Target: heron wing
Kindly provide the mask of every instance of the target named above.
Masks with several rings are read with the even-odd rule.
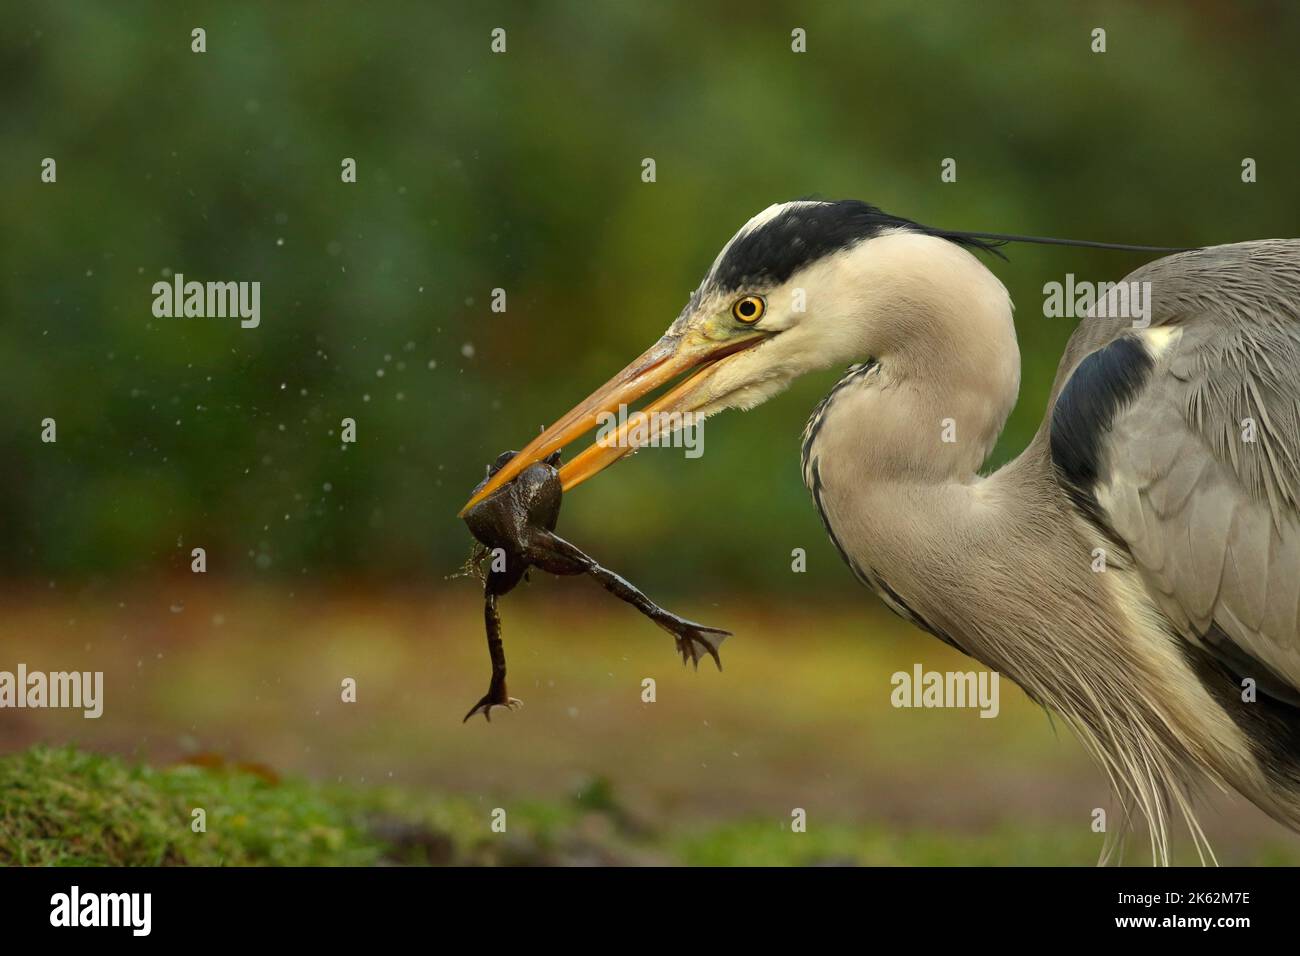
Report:
[[[1136,271],[1124,281],[1150,284],[1150,328],[1135,328],[1132,319],[1085,319],[1072,339],[1061,368],[1047,424],[1054,474],[1079,507],[1129,552],[1161,609],[1184,637],[1210,651],[1239,677],[1253,677],[1262,692],[1300,705],[1300,240],[1272,240],[1209,248],[1160,260]]]

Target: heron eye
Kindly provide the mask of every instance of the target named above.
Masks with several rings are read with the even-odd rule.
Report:
[[[747,324],[752,324],[762,317],[765,310],[765,301],[759,296],[749,295],[737,300],[732,307],[732,313],[737,321]]]

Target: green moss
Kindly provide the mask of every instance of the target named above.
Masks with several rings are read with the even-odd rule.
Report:
[[[72,748],[53,749],[38,747],[0,761],[0,863],[26,865],[289,865],[368,864],[379,859],[381,848],[346,813],[314,788],[294,783],[274,784],[251,772],[184,766],[162,769],[126,765],[118,759],[80,752]],[[206,832],[192,831],[193,810],[202,808],[206,815]]]
[[[260,768],[181,765],[162,769],[128,765],[119,759],[66,748],[35,747],[0,761],[0,865],[285,865],[457,864],[486,865],[566,862],[582,811],[578,806],[511,803],[508,834],[495,834],[490,827],[492,807],[461,798],[418,799],[400,790],[319,785],[295,780],[279,781]],[[206,813],[206,832],[192,830],[193,811],[201,808]]]

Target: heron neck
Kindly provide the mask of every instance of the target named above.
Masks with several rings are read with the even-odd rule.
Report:
[[[967,482],[975,478],[995,444],[1016,401],[1020,377],[1020,360],[1009,299],[998,280],[961,250],[974,268],[951,271],[900,296],[891,308],[890,327],[906,331],[895,338],[885,336],[875,360],[878,372],[857,382],[855,387],[838,389],[834,400],[843,435],[838,438],[870,475],[881,480],[924,483]]]

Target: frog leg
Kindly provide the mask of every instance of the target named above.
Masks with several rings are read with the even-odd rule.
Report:
[[[466,715],[462,722],[467,722],[470,717],[481,712],[490,723],[490,712],[495,707],[502,706],[514,710],[522,706],[522,701],[507,695],[506,686],[506,665],[503,642],[501,638],[501,623],[497,605],[497,595],[489,584],[485,589],[484,617],[487,640],[492,666],[492,672],[488,692]]]
[[[731,632],[699,624],[680,617],[660,607],[626,579],[601,565],[578,548],[552,532],[535,529],[527,551],[528,560],[539,568],[558,575],[589,574],[608,591],[633,606],[674,637],[683,662],[691,661],[697,668],[702,652],[710,655],[720,671],[721,665],[718,650],[722,642]]]

